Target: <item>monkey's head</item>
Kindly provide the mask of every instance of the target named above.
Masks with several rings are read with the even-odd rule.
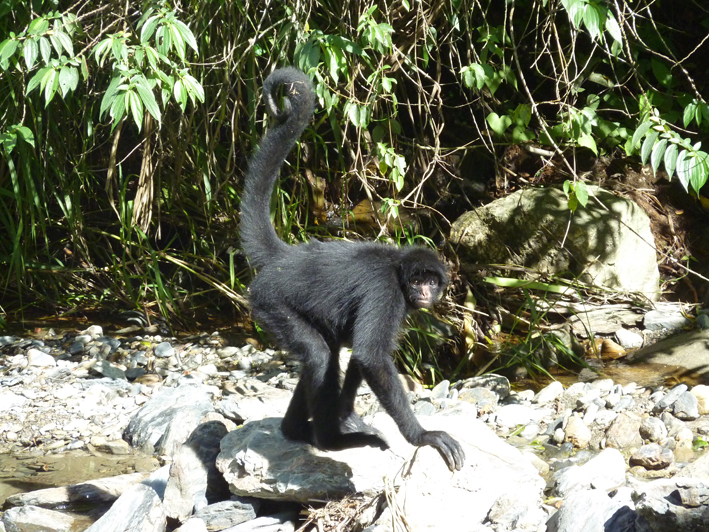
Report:
[[[399,271],[399,278],[401,287],[408,306],[414,310],[429,308],[443,297],[448,281],[448,277],[446,269],[433,251],[425,248],[411,248],[405,250]]]

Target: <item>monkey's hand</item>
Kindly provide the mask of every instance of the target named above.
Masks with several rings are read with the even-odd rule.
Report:
[[[424,431],[421,435],[416,445],[420,446],[425,445],[433,446],[439,453],[451,471],[457,470],[460,471],[464,464],[465,454],[460,444],[447,433],[442,431]]]

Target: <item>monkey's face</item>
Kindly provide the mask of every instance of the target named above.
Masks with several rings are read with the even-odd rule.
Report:
[[[432,272],[426,272],[421,274],[412,275],[407,286],[407,298],[410,305],[415,309],[429,308],[442,297],[442,284],[438,275]]]

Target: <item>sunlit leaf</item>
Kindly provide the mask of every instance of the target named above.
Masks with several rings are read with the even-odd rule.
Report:
[[[49,41],[46,37],[39,37],[39,55],[41,55],[45,65],[49,65],[49,60],[52,56],[52,46]]]
[[[27,86],[26,94],[28,94],[40,85],[44,77],[48,71],[53,70],[51,67],[44,67],[37,72],[30,80]]]
[[[648,121],[640,124],[633,135],[633,148],[638,145],[638,143],[652,125],[652,122]]]
[[[608,11],[608,16],[606,22],[606,29],[613,39],[618,43],[622,42],[622,32],[620,27],[612,12]]]
[[[153,92],[147,80],[144,76],[139,76],[136,80],[135,88],[144,106],[159,124],[161,120],[161,113]]]
[[[179,31],[183,40],[196,52],[198,52],[198,46],[194,35],[188,26],[183,22],[179,20],[175,20],[174,24]]]
[[[44,18],[37,18],[30,23],[28,27],[28,33],[35,36],[43,34],[49,29],[49,21]]]
[[[683,115],[683,121],[684,127],[688,127],[695,115],[697,110],[697,102],[693,101],[685,107]]]
[[[688,191],[689,183],[689,178],[687,169],[685,163],[689,152],[685,150],[681,150],[679,154],[677,161],[676,168],[678,179],[685,189],[685,191]]]
[[[61,68],[59,75],[59,86],[62,93],[62,97],[65,97],[70,91],[75,90],[78,85],[79,73],[77,68],[72,66],[66,66]]]
[[[663,158],[667,144],[667,139],[662,139],[653,147],[650,159],[652,169],[655,175]]]
[[[142,127],[143,115],[143,106],[140,98],[135,91],[128,91],[126,94],[126,102],[130,109],[130,111],[137,126],[139,131],[140,131]]]
[[[677,161],[678,153],[678,145],[672,142],[666,150],[664,156],[664,163],[665,169],[668,175],[668,179],[671,179],[675,171]]]
[[[142,27],[140,39],[141,43],[145,44],[150,38],[154,33],[157,27],[161,17],[156,15],[151,17],[146,21]]]
[[[65,33],[55,29],[54,36],[64,49],[70,57],[74,57],[73,48],[73,44],[70,37]]]
[[[510,126],[512,122],[511,118],[507,115],[499,116],[496,112],[492,112],[485,118],[490,128],[499,136],[503,136],[506,129]]]
[[[23,47],[23,55],[25,60],[25,64],[28,70],[31,70],[35,63],[38,57],[39,53],[39,49],[37,40],[29,38],[25,40]]]
[[[647,161],[651,153],[659,134],[660,133],[656,131],[652,131],[645,139],[642,145],[641,150],[641,160],[644,165]]]

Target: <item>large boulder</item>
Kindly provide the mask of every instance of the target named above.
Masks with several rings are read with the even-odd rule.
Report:
[[[530,188],[518,191],[461,216],[452,226],[450,238],[464,260],[480,264],[505,264],[521,266],[546,274],[570,273],[583,282],[608,288],[615,291],[639,292],[654,301],[660,297],[659,272],[649,218],[637,204],[596,187],[589,187],[590,193],[600,201],[590,198],[586,207],[580,207],[571,215],[564,192],[555,188]]]

